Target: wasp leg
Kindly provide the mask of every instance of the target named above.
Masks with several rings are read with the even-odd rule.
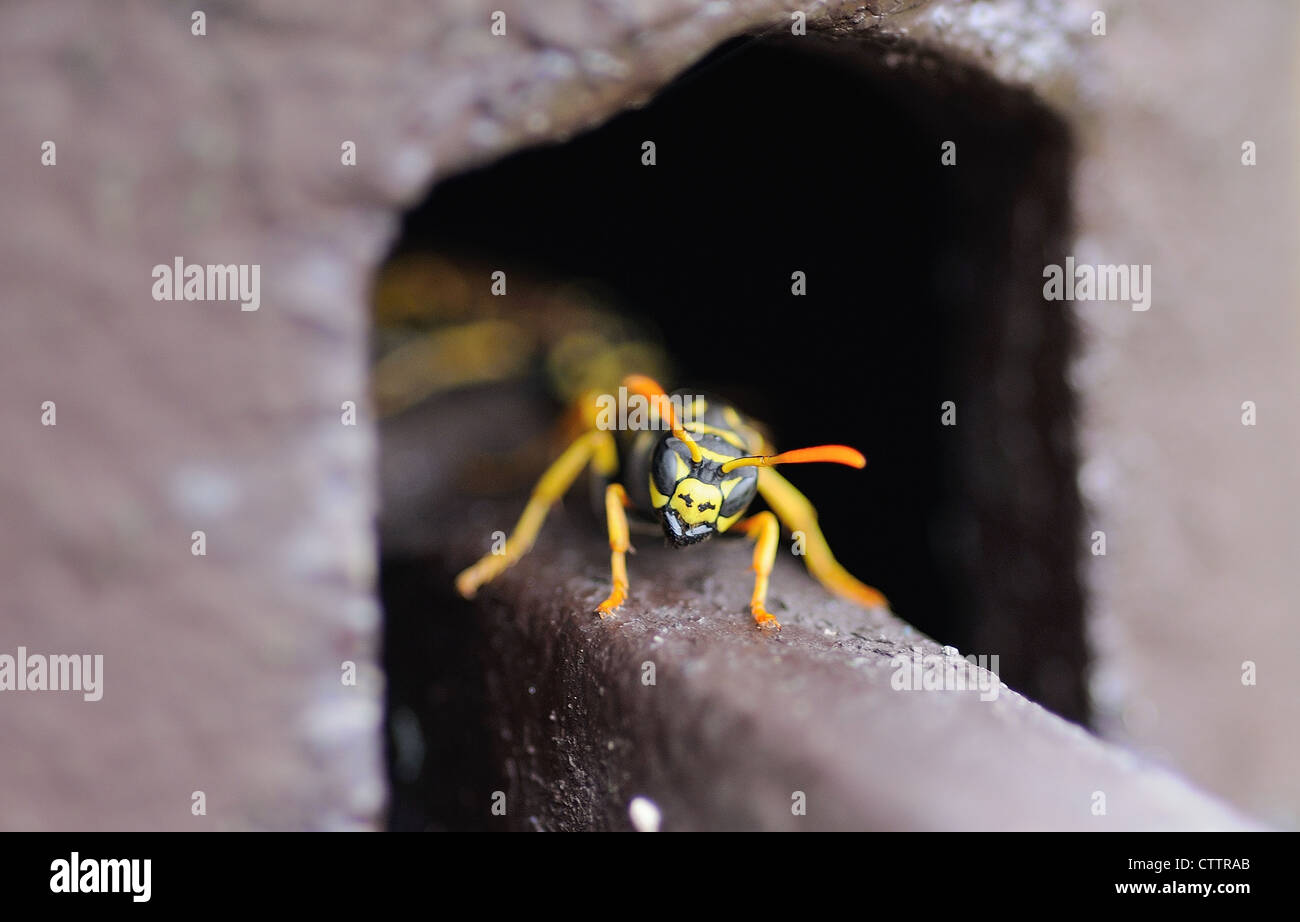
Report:
[[[629,549],[629,528],[625,508],[628,501],[623,485],[613,483],[606,487],[605,502],[611,553],[612,590],[608,598],[597,607],[596,612],[602,619],[613,614],[626,600],[628,591],[628,579],[626,567],[626,554]]]
[[[738,522],[734,528],[755,539],[752,569],[756,572],[755,583],[750,605],[752,614],[758,627],[780,631],[781,625],[765,608],[770,574],[775,560],[780,531],[777,517],[770,512],[763,511]]]
[[[612,434],[606,431],[593,430],[576,439],[547,470],[539,480],[526,507],[500,553],[489,553],[456,577],[456,588],[463,597],[472,598],[480,587],[498,576],[530,550],[550,508],[568,489],[581,471],[590,463],[602,474],[611,475],[617,466],[616,445]]]
[[[759,493],[780,519],[783,525],[792,532],[803,532],[805,564],[812,576],[833,593],[868,607],[888,607],[888,601],[878,590],[859,581],[836,561],[818,525],[816,511],[809,500],[782,476],[769,468],[760,468],[758,483]]]

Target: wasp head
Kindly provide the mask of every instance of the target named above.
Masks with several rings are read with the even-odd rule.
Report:
[[[696,462],[685,444],[673,437],[666,438],[656,447],[651,469],[651,494],[669,543],[678,548],[698,543],[726,530],[740,517],[757,493],[757,471],[751,467],[724,474],[721,469],[723,462],[740,455],[731,445],[720,439],[707,436],[700,439],[701,457]]]

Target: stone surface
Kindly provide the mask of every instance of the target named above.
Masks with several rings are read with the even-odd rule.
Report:
[[[750,548],[745,540],[721,540],[681,553],[645,536],[630,561],[631,599],[617,617],[603,622],[590,612],[607,594],[607,548],[592,524],[563,511],[547,527],[545,541],[472,605],[436,598],[429,603],[448,617],[483,620],[487,692],[498,765],[506,775],[506,826],[518,829],[629,829],[631,801],[643,796],[659,807],[664,829],[867,830],[1224,830],[1253,828],[1252,822],[1182,781],[1056,717],[896,619],[831,598],[786,557],[773,573],[770,607],[784,625],[776,637],[758,631],[748,614]],[[481,505],[451,518],[460,534],[479,534],[490,521],[509,521],[518,504]],[[473,557],[462,552],[429,564],[446,577]],[[951,683],[947,690],[920,689],[913,680]],[[480,803],[486,812],[491,791],[482,790]]]
[[[358,427],[340,425],[341,403],[365,400],[367,279],[393,237],[397,215],[437,179],[533,141],[564,137],[641,100],[726,38],[752,29],[787,28],[793,3],[644,0],[633,4],[440,2],[207,4],[206,36],[191,35],[190,10],[159,2],[118,5],[13,1],[0,10],[0,196],[8,219],[0,241],[4,472],[0,481],[1,647],[105,655],[105,698],[95,704],[52,693],[0,696],[2,828],[167,828],[332,827],[374,824],[382,809],[378,612],[373,600],[375,429],[363,411]],[[1153,4],[1112,18],[1111,35],[1078,58],[1089,15],[1080,4],[1022,2],[899,4],[895,15],[855,1],[810,7],[814,27],[905,33],[1035,87],[1087,131],[1081,175],[1085,239],[1108,261],[1155,261],[1161,292],[1152,314],[1095,317],[1097,362],[1080,374],[1090,398],[1093,463],[1083,473],[1117,549],[1097,574],[1101,699],[1122,716],[1125,735],[1245,805],[1283,820],[1295,820],[1295,696],[1280,682],[1296,645],[1294,479],[1286,476],[1295,453],[1294,297],[1292,208],[1277,205],[1294,176],[1294,86],[1284,80],[1295,16],[1272,5]],[[150,268],[179,256],[198,262],[260,264],[262,309],[247,314],[230,304],[152,301]],[[1062,805],[1097,778],[1118,777],[1120,757],[1087,741]],[[1175,781],[1140,790],[1165,817],[1191,803]],[[569,655],[594,627],[573,620],[547,655]],[[1261,424],[1247,444],[1237,419],[1242,399],[1259,399]],[[665,825],[690,825],[691,810],[661,786]],[[720,650],[691,688],[702,695],[730,669]],[[844,779],[811,778],[810,819]],[[1237,165],[1242,137],[1260,140],[1260,165],[1250,174]],[[765,693],[741,682],[751,707],[789,689],[774,671]],[[1069,741],[1067,730],[1033,715],[1035,739]],[[785,640],[802,662],[831,655],[817,643]],[[1241,660],[1255,659],[1268,682],[1242,689]],[[491,37],[488,13],[502,7],[510,16],[507,36]],[[906,748],[919,773],[935,770],[929,749]],[[1021,718],[1004,702],[992,740]],[[358,686],[339,683],[343,661],[359,664]],[[189,553],[195,529],[207,531],[207,557]],[[357,167],[340,165],[340,145],[357,142]],[[42,402],[56,402],[58,426],[41,426]],[[42,142],[57,143],[57,166],[40,165]],[[879,682],[846,666],[837,684]],[[581,804],[554,818],[611,815]],[[206,792],[207,816],[191,815],[191,795]],[[1076,78],[1107,71],[1110,90]],[[1048,766],[1047,749],[1033,750],[1025,764]],[[883,787],[886,769],[876,764],[864,778]],[[579,690],[561,674],[555,693]],[[641,655],[630,643],[609,656]],[[900,818],[875,804],[883,824]]]
[[[1296,458],[1300,456],[1300,368],[1297,364],[1297,176],[1296,84],[1277,77],[1292,65],[1299,14],[1295,6],[1248,1],[1224,19],[1212,3],[1138,4],[1111,17],[1107,36],[1091,43],[1081,82],[1089,105],[1075,190],[1081,225],[1076,257],[1090,263],[1145,263],[1151,265],[1153,296],[1149,312],[1133,312],[1121,304],[1076,303],[1086,345],[1074,374],[1083,409],[1081,490],[1093,514],[1089,529],[1107,532],[1107,556],[1087,560],[1097,667],[1092,685],[1100,729],[1277,824],[1300,825],[1300,699],[1289,676],[1300,639],[1296,608],[1300,530]],[[1258,165],[1242,166],[1242,144],[1249,139],[1257,145]],[[1257,426],[1242,425],[1244,401],[1257,405]],[[1254,663],[1258,685],[1242,685],[1246,662]],[[1233,62],[1225,71],[1209,61]]]

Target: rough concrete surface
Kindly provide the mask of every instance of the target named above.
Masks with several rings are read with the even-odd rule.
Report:
[[[777,637],[756,630],[748,613],[750,546],[743,540],[721,540],[680,553],[652,537],[639,539],[629,565],[632,596],[617,618],[603,622],[590,612],[607,593],[607,550],[596,529],[561,512],[532,556],[484,591],[471,616],[486,619],[489,702],[496,717],[497,745],[508,780],[508,823],[518,829],[631,828],[629,804],[644,796],[661,809],[664,829],[1009,830],[1096,830],[1251,829],[1253,824],[1229,808],[1044,710],[978,669],[963,672],[966,690],[924,690],[903,684],[925,673],[953,684],[968,662],[889,615],[832,599],[786,556],[772,575],[771,608],[784,625]],[[468,521],[508,520],[518,504],[474,509]]]

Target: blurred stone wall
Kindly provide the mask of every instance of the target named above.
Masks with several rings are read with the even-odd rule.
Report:
[[[1081,225],[1076,254],[1081,262],[1151,264],[1150,310],[1138,313],[1113,304],[1076,302],[1086,345],[1075,372],[1084,410],[1082,491],[1093,512],[1093,528],[1107,532],[1107,555],[1088,559],[1096,666],[1092,685],[1099,727],[1266,819],[1291,827],[1300,821],[1300,695],[1289,665],[1299,650],[1300,483],[1294,470],[1300,454],[1300,380],[1298,312],[1297,84],[1294,79],[1300,10],[1294,5],[1252,0],[1231,7],[1199,1],[1127,4],[1111,15],[1106,35],[1085,42],[1089,63],[1080,72],[1082,147],[1075,197]],[[1243,143],[1255,144],[1256,165],[1243,165]],[[1256,425],[1243,425],[1247,400],[1256,404]],[[1242,683],[1251,662],[1258,684]]]

